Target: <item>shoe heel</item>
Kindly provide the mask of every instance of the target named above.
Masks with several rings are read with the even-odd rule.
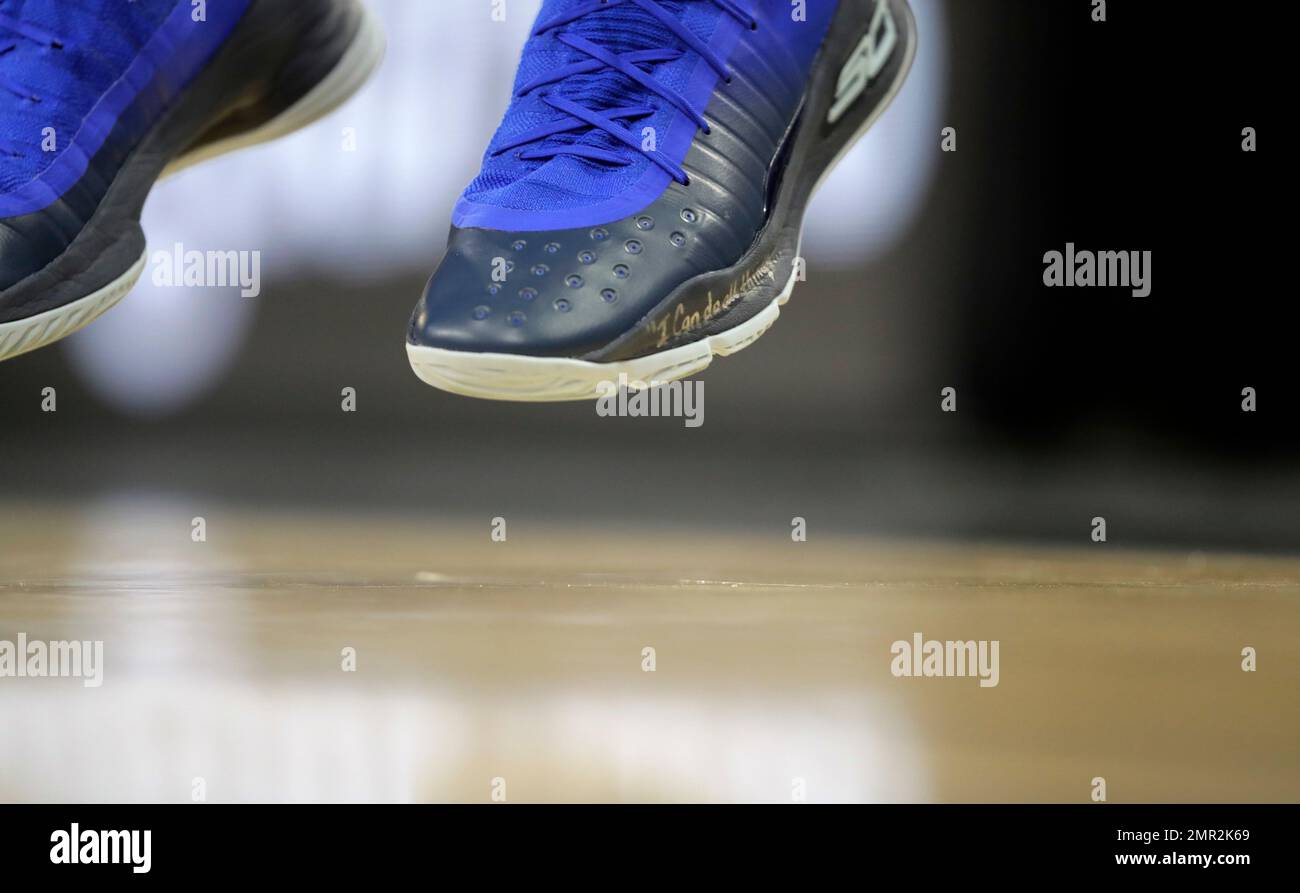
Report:
[[[361,0],[291,0],[297,8],[292,18],[303,18],[302,6],[322,7],[309,15],[310,26],[296,44],[295,51],[261,95],[226,115],[162,172],[165,178],[189,167],[238,150],[279,139],[307,127],[343,105],[365,85],[381,64],[387,46],[383,29],[374,13]],[[263,26],[257,19],[283,14],[277,7],[283,0],[262,0],[262,6],[251,11],[255,19],[245,24],[253,31]]]
[[[915,56],[918,38],[915,20],[907,0],[843,0],[818,62],[811,95],[815,98],[804,111],[799,144],[794,148],[799,169],[816,177],[812,184],[802,183],[803,192],[809,199],[836,165],[882,115],[904,83]]]

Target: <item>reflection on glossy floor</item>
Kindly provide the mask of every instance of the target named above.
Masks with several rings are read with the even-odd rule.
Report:
[[[104,684],[89,689],[78,679],[0,678],[0,801],[189,801],[200,777],[209,801],[489,801],[495,789],[510,801],[790,801],[802,791],[809,801],[1089,800],[1095,777],[1104,777],[1109,801],[1300,801],[1300,562],[1181,554],[1133,554],[1100,544],[1064,552],[825,540],[812,524],[807,543],[794,543],[779,518],[767,536],[655,530],[563,530],[524,518],[508,519],[506,543],[490,541],[490,518],[474,529],[395,519],[340,519],[207,513],[205,543],[191,541],[193,506],[120,504],[76,511],[0,505],[0,641],[103,640]],[[975,678],[898,678],[890,673],[892,642],[924,639],[999,641],[999,684],[981,688]],[[1256,672],[1241,669],[1246,646],[1258,654]],[[346,648],[356,648],[356,672],[341,669]]]

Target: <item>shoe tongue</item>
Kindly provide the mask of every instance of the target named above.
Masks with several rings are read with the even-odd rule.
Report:
[[[656,18],[635,3],[626,2],[604,9],[600,9],[562,27],[561,31],[580,36],[617,55],[643,50],[664,48],[685,49],[681,39]],[[663,100],[620,72],[605,67],[596,73],[574,76],[548,89],[553,93],[597,111],[625,106],[661,105]],[[581,144],[630,153],[626,146],[599,129],[558,136],[547,141],[547,146]],[[687,4],[684,0],[654,0],[660,8],[680,19]],[[590,61],[590,57],[577,50],[570,50],[568,63]],[[654,67],[640,66],[654,76]]]

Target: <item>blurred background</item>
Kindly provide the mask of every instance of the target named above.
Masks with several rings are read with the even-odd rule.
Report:
[[[118,308],[73,339],[0,366],[0,639],[104,639],[108,682],[98,690],[71,680],[0,680],[0,800],[183,800],[201,776],[212,800],[484,800],[495,777],[508,777],[513,800],[790,800],[792,780],[807,782],[809,800],[1086,800],[1093,776],[1110,777],[1114,800],[1294,800],[1298,794],[1295,552],[1300,545],[1300,433],[1293,345],[1274,271],[1290,254],[1275,153],[1277,39],[1252,22],[1157,4],[1110,4],[1108,23],[1091,22],[1091,4],[1012,0],[912,0],[922,33],[916,67],[896,103],[816,197],[804,242],[809,274],[763,341],[705,372],[704,426],[686,429],[678,419],[600,419],[591,404],[528,405],[472,401],[427,388],[409,370],[403,340],[409,314],[443,251],[450,214],[498,120],[537,0],[507,0],[505,21],[494,21],[490,0],[369,0],[389,33],[389,56],[374,84],[317,128],[188,172],[154,191],[144,221],[152,250],[261,250],[262,294],[140,285]],[[1007,664],[996,690],[965,680],[898,680],[887,672],[890,641],[925,635],[1002,640]],[[1153,251],[1153,291],[1043,288],[1043,254],[1070,241],[1086,249]],[[487,540],[492,517],[510,520],[509,548]],[[363,672],[339,673],[340,648],[356,647]],[[1261,673],[1240,672],[1241,647],[1259,648]],[[1258,128],[1261,152],[1240,152],[1244,126]],[[1094,516],[1108,519],[1108,545],[1090,542]],[[790,542],[793,516],[807,518],[809,542]],[[660,670],[642,672],[644,646],[659,648]],[[203,516],[211,538],[192,544],[191,519]],[[940,152],[942,128],[956,128],[957,152]],[[957,412],[941,412],[941,389],[957,389]],[[41,411],[45,388],[57,391],[57,412]],[[343,389],[356,389],[356,412],[342,412]],[[1259,410],[1241,411],[1248,386]]]
[[[1113,542],[1288,551],[1300,541],[1300,480],[1294,380],[1275,320],[1280,300],[1265,282],[1279,236],[1265,212],[1273,194],[1259,155],[1239,152],[1242,126],[1264,129],[1275,112],[1255,85],[1265,76],[1254,56],[1191,86],[1180,72],[1200,64],[1192,24],[1116,6],[1107,24],[1079,23],[1079,11],[1026,0],[914,0],[923,38],[916,67],[897,103],[816,198],[805,241],[810,276],[762,344],[706,372],[706,425],[687,431],[675,419],[599,419],[591,406],[478,403],[423,387],[407,368],[403,329],[424,281],[441,257],[452,203],[469,180],[508,96],[515,60],[538,3],[510,0],[505,21],[494,21],[487,0],[438,4],[374,0],[391,42],[379,79],[328,121],[281,143],[225,158],[159,186],[144,220],[152,249],[261,250],[263,294],[244,299],[234,290],[157,288],[146,278],[125,303],[74,339],[0,368],[0,452],[7,498],[89,501],[142,498],[403,512],[435,517],[520,514],[768,528],[802,514],[836,531],[1084,542],[1092,516],[1107,516]],[[1069,241],[1082,247],[1154,251],[1154,293],[1142,299],[1121,290],[1042,288],[1042,254]],[[958,413],[939,411],[943,387],[958,389]],[[958,152],[940,152],[940,129],[956,127]],[[1259,411],[1241,412],[1241,388],[1256,388]],[[58,413],[40,411],[44,387],[57,388]],[[357,389],[357,413],[340,411],[342,388]]]

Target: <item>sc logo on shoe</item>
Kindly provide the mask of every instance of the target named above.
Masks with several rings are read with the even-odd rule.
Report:
[[[835,97],[828,116],[828,124],[834,125],[841,119],[853,104],[879,75],[889,60],[898,43],[898,31],[887,0],[877,0],[876,10],[868,30],[839,75]]]

